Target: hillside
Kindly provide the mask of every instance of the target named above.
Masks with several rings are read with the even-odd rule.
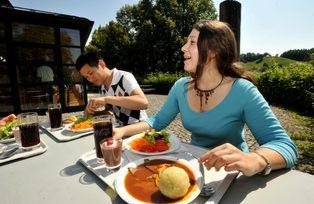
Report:
[[[278,64],[279,66],[284,67],[289,65],[293,63],[304,63],[289,59],[280,57],[274,57],[268,56],[270,57],[264,57],[261,61],[260,59],[253,62],[251,62],[243,63],[244,69],[252,71],[259,71],[261,72],[268,68],[273,66],[274,64]]]

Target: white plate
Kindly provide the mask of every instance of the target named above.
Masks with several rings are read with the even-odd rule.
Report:
[[[148,157],[142,158],[133,162],[131,162],[119,170],[118,175],[116,178],[115,183],[114,183],[116,191],[123,200],[127,203],[135,203],[140,204],[144,203],[144,202],[133,197],[129,194],[125,187],[124,180],[129,171],[128,170],[129,167],[135,168],[140,165],[143,164],[145,159],[154,160],[160,159],[172,161],[177,161],[181,163],[192,171],[196,180],[197,188],[197,189],[185,196],[189,196],[184,200],[175,203],[178,203],[183,204],[192,202],[199,194],[201,189],[203,185],[202,180],[202,176],[200,172],[191,166],[191,163],[184,159],[179,159],[175,157],[165,156],[151,156],[153,157]]]
[[[143,133],[138,134],[128,138],[124,140],[124,142],[125,148],[126,148],[132,152],[138,154],[152,156],[156,155],[160,155],[170,153],[176,150],[180,147],[181,143],[180,139],[177,136],[170,132],[168,132],[170,135],[170,140],[169,138],[170,144],[168,145],[170,145],[169,149],[165,151],[159,152],[143,152],[132,149],[132,147],[128,144],[135,139],[142,137],[143,137]]]
[[[1,143],[0,144],[0,154],[6,149],[6,145]]]
[[[92,130],[87,132],[74,132],[68,129],[68,126],[72,124],[68,124],[66,125],[61,129],[52,131],[48,122],[44,122],[40,124],[40,128],[48,134],[53,137],[59,141],[69,141],[85,136],[92,134],[93,132]]]
[[[48,148],[46,144],[45,144],[43,140],[41,140],[40,145],[38,147],[28,151],[25,151],[20,148],[20,149],[16,151],[16,153],[12,156],[8,158],[0,160],[0,164],[10,161],[16,160],[17,159],[26,158],[37,155],[41,154],[45,152],[46,152],[47,148]]]
[[[13,136],[12,138],[4,139],[5,140],[0,140],[0,143],[5,143],[3,144],[15,142],[15,138]]]
[[[83,129],[74,130],[70,129],[70,126],[73,124],[68,124],[70,125],[66,125],[66,130],[77,133],[81,133],[86,132],[93,131],[93,128],[89,128]]]

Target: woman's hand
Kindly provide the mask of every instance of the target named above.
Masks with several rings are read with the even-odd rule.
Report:
[[[213,167],[218,171],[222,167],[224,167],[226,171],[238,171],[242,172],[245,176],[251,176],[257,173],[262,171],[266,166],[265,161],[262,160],[257,154],[253,153],[249,153],[243,152],[234,146],[228,143],[226,143],[215,148],[209,151],[199,158],[199,163],[204,163],[205,167],[209,170]]]

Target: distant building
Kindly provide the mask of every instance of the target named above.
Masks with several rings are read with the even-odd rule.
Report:
[[[75,69],[75,62],[77,58],[82,52],[92,28],[94,22],[85,18],[30,9],[14,7],[8,0],[1,0],[0,5],[0,115],[5,115],[9,113],[17,113],[29,111],[45,112],[47,108],[48,103],[52,103],[53,93],[62,105],[64,112],[81,110],[85,107],[87,99],[86,88],[86,82]],[[46,73],[50,72],[49,80],[40,75],[37,69],[43,74],[42,66],[46,68]],[[80,92],[76,91],[76,87],[80,87]],[[51,68],[52,72],[48,70]]]

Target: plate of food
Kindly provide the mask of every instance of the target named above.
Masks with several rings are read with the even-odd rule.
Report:
[[[13,129],[16,125],[17,124],[16,120],[12,120],[14,121],[9,122],[5,125],[1,127],[0,128],[0,142],[3,143],[10,143],[15,141],[15,139],[13,133]]]
[[[172,152],[176,150],[180,147],[181,142],[179,138],[173,134],[164,130],[158,132],[153,129],[141,133],[133,136],[129,138],[125,139],[124,144],[125,148],[131,151],[131,152],[143,155],[150,155],[148,156],[166,154]]]
[[[66,125],[66,128],[68,131],[81,133],[84,132],[88,132],[93,130],[92,119],[91,115],[86,117],[78,117],[76,121],[74,123]]]
[[[76,116],[72,115],[63,120],[63,124],[70,124],[75,122],[75,120],[76,122],[78,118]]]
[[[116,191],[126,203],[178,203],[183,204],[192,202],[200,193],[203,185],[202,176],[199,170],[194,169],[187,160],[168,156],[150,156],[152,157],[147,157],[131,162],[119,170],[118,175],[114,183]]]

